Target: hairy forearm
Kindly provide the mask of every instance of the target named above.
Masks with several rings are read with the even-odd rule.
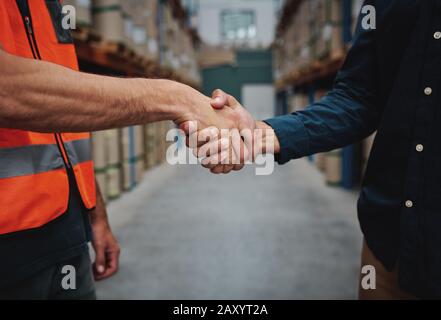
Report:
[[[175,120],[189,111],[185,108],[192,105],[191,96],[199,93],[187,86],[166,80],[136,79],[126,79],[94,75],[74,71],[51,63],[12,56],[0,50],[0,127],[41,132],[71,132],[92,131],[164,120]]]
[[[108,224],[108,219],[105,205],[102,194],[100,188],[100,187],[97,181],[95,181],[96,187],[96,206],[92,211],[91,209],[90,217],[92,224],[95,224],[100,222],[103,223]]]

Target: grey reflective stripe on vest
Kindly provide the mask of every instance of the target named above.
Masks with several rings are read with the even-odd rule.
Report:
[[[64,163],[57,144],[48,144],[46,145],[34,145],[19,147],[0,149],[0,179],[36,174],[59,169],[64,167]],[[65,143],[67,152],[72,165],[74,165],[91,160],[91,148],[89,139],[83,139]]]
[[[90,139],[80,139],[82,140],[77,140],[64,143],[66,150],[68,156],[72,165],[74,166],[77,164],[92,160]]]
[[[58,169],[64,167],[64,163],[59,151],[57,144],[50,144],[48,145],[33,145],[20,147],[0,149],[0,178],[6,178],[40,173]]]

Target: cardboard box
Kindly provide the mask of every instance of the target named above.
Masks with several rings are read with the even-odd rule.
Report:
[[[119,42],[123,43],[125,38],[124,37],[124,26],[121,3],[121,0],[93,0],[93,27],[105,40]]]
[[[76,22],[77,26],[91,26],[92,24],[92,5],[91,0],[63,0],[62,3],[63,6],[67,5],[71,5],[75,8],[76,16]]]

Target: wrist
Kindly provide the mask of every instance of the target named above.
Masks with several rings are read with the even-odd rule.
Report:
[[[271,126],[266,123],[262,121],[256,121],[256,129],[258,129],[262,131],[262,139],[260,148],[262,154],[270,153],[272,154],[276,154],[280,153],[280,144],[276,134],[274,130]]]
[[[165,95],[169,97],[168,105],[169,104],[170,120],[174,121],[176,124],[180,124],[183,122],[194,119],[196,114],[195,109],[199,102],[197,98],[201,94],[189,86],[184,84],[173,81],[165,80],[169,82],[166,86],[169,88],[169,92]]]
[[[107,218],[107,216],[106,209],[99,203],[97,203],[96,207],[90,211],[90,215],[91,219],[100,222],[109,220]]]
[[[148,121],[145,122],[154,122],[168,120],[176,121],[175,120],[184,117],[184,114],[191,113],[191,96],[189,88],[185,85],[171,80],[161,79],[136,79],[137,82],[137,86],[132,86],[133,94],[128,97],[137,97],[137,104],[142,106],[142,116],[147,117]],[[140,89],[141,94],[136,92]]]
[[[97,193],[97,200],[96,207],[92,210],[90,212],[90,220],[92,225],[95,226],[110,226],[108,219],[107,212],[104,203],[103,203],[101,198],[101,194],[99,192],[99,197]]]

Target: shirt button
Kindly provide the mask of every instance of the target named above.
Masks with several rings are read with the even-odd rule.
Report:
[[[434,37],[436,40],[440,40],[441,38],[441,32],[439,31],[438,31],[434,33]]]
[[[421,144],[418,144],[416,147],[416,151],[419,152],[423,152],[424,148],[425,147]]]
[[[407,208],[412,208],[414,205],[412,201],[411,200],[407,200],[405,204]]]
[[[424,90],[425,95],[429,96],[431,95],[433,91],[431,87],[426,87]]]

